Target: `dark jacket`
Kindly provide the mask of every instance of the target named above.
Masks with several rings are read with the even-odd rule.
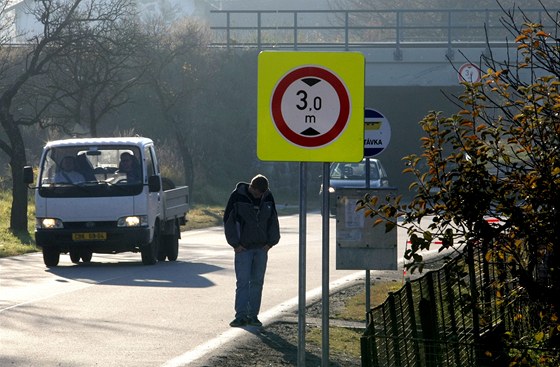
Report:
[[[230,196],[224,214],[224,229],[227,242],[234,248],[241,245],[246,248],[250,249],[259,248],[267,245],[272,246],[277,244],[280,239],[279,222],[274,200],[272,193],[267,190],[260,199],[254,199],[248,191],[249,183],[240,182]]]

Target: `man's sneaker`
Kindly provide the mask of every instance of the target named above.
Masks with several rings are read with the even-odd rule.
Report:
[[[248,323],[246,319],[238,318],[236,318],[232,321],[231,321],[229,325],[232,327],[242,327],[247,325]]]
[[[249,317],[247,323],[249,324],[247,325],[261,327],[263,325],[261,321],[255,316],[253,317]]]

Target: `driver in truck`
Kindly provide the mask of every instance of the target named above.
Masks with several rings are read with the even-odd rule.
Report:
[[[119,167],[117,172],[126,174],[128,183],[136,183],[141,181],[140,176],[140,167],[137,159],[131,154],[127,152],[121,153]]]
[[[84,176],[76,170],[75,158],[70,156],[66,156],[61,159],[59,164],[58,171],[54,177],[55,183],[64,183],[75,184],[80,183],[85,181]]]

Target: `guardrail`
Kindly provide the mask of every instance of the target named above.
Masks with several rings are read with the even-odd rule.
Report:
[[[452,10],[280,10],[276,11],[260,10],[212,10],[213,46],[230,48],[287,49],[296,49],[333,48],[347,50],[362,48],[394,47],[398,51],[403,47],[446,47],[450,50],[459,47],[485,47],[488,41],[493,46],[507,47],[517,36],[509,34],[500,21],[505,15],[502,9],[471,10],[461,9]],[[515,12],[515,21],[523,22],[525,18],[551,27],[555,26],[553,17],[559,10],[547,10],[542,9],[525,9]]]

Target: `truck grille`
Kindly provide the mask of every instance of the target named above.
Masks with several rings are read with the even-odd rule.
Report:
[[[97,222],[89,221],[86,221],[82,222],[65,222],[64,224],[64,228],[69,229],[78,229],[89,230],[97,228],[117,227],[117,222],[115,221],[103,221]]]

